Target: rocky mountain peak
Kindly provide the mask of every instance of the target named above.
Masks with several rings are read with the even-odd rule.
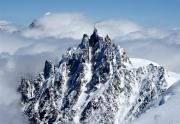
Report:
[[[163,67],[150,64],[150,65],[137,68],[133,68],[129,59],[124,49],[114,44],[108,35],[104,39],[98,35],[96,28],[90,37],[84,33],[81,43],[75,48],[67,49],[58,65],[54,65],[49,61],[45,62],[44,72],[42,73],[36,78],[32,80],[22,80],[19,88],[22,98],[22,103],[24,112],[28,117],[30,122],[34,124],[42,124],[46,123],[50,124],[71,123],[83,123],[92,124],[90,123],[103,124],[126,123],[138,117],[149,108],[151,107],[153,102],[159,98],[166,89],[166,81]]]

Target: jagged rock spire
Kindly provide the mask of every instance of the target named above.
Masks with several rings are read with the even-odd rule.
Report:
[[[83,49],[89,45],[89,38],[87,34],[84,34],[82,40],[81,44],[80,45],[81,48]]]
[[[52,62],[46,60],[45,62],[44,73],[44,77],[47,78],[52,74],[54,73],[54,64],[53,66]]]
[[[98,31],[96,27],[94,27],[94,29],[93,34],[98,35]]]
[[[91,35],[90,39],[89,43],[90,41],[89,45],[90,43],[90,46],[94,46],[99,39],[98,32],[98,31],[95,27],[92,35]]]

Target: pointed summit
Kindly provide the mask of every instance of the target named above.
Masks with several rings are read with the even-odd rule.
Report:
[[[99,37],[97,28],[95,27],[94,26],[93,34],[90,36],[95,38],[96,36],[96,38]]]
[[[94,27],[94,29],[93,34],[98,35],[98,31],[96,27]]]
[[[89,42],[90,46],[94,47],[93,46],[97,43],[95,42],[98,42],[99,38],[100,38],[98,34],[98,31],[95,26],[93,33],[90,38],[90,44]]]
[[[71,123],[82,124],[112,124],[116,123],[123,124],[138,117],[147,110],[151,105],[155,103],[158,105],[161,100],[161,96],[167,88],[166,75],[162,66],[149,65],[136,68],[136,67],[130,64],[130,60],[126,54],[125,50],[112,43],[107,43],[111,41],[108,35],[104,39],[97,34],[97,29],[95,28],[93,33],[90,38],[85,34],[80,45],[76,48],[71,48],[66,51],[59,63],[55,65],[49,61],[46,60],[43,73],[40,73],[38,77],[32,80],[28,80],[22,79],[19,87],[19,91],[21,94],[21,100],[24,112],[27,116],[31,124],[67,124]]]

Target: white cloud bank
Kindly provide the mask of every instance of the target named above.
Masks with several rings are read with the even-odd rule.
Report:
[[[60,13],[62,14],[54,13],[55,14],[48,13],[38,19],[34,20],[30,26],[30,28],[24,31],[23,32],[22,34],[27,37],[43,38],[46,37],[65,38],[70,38],[68,37],[74,38],[76,39],[81,38],[84,33],[90,33],[92,30],[93,29],[90,21],[80,14],[78,13]]]
[[[95,26],[96,27],[97,27],[102,36],[108,34],[112,36],[110,37],[115,37],[122,36],[126,35],[132,32],[138,31],[142,28],[141,27],[135,23],[127,20],[115,20],[111,19],[98,22],[93,22],[90,18],[86,17],[81,14],[77,13],[49,13],[35,20],[31,23],[30,28],[27,29],[22,32],[23,35],[27,37],[33,37],[37,39],[40,38],[48,37],[63,38],[67,38],[80,39],[84,33],[89,34],[91,34]]]
[[[104,36],[108,33],[115,43],[119,44],[124,47],[127,51],[129,56],[135,57],[139,57],[149,59],[158,63],[164,66],[172,71],[180,72],[179,64],[180,62],[180,31],[178,28],[171,30],[164,30],[156,28],[146,28],[138,24],[131,21],[125,20],[117,20],[113,19],[105,20],[98,22],[94,22],[89,18],[78,13],[48,13],[43,16],[37,19],[32,23],[30,27],[21,28],[21,29],[5,21],[0,21],[0,100],[0,122],[3,122],[3,124],[25,124],[26,122],[20,111],[19,103],[18,102],[19,96],[16,91],[17,86],[21,75],[30,76],[34,76],[42,70],[44,63],[45,59],[50,59],[56,61],[60,59],[61,55],[68,47],[73,46],[78,44],[84,33],[91,34],[95,25],[98,29],[100,34]]]
[[[23,36],[37,39],[54,37],[60,39],[64,38],[81,39],[84,33],[91,34],[94,27],[98,28],[100,35],[105,36],[107,33],[114,41],[114,42],[118,43],[126,49],[130,56],[135,57],[139,57],[151,60],[161,64],[170,70],[177,72],[180,72],[179,64],[180,60],[179,56],[180,54],[179,48],[180,42],[180,30],[178,27],[173,29],[166,30],[153,27],[144,27],[134,22],[127,20],[113,19],[105,20],[97,22],[94,22],[89,18],[79,13],[48,13],[43,16],[37,19],[31,24],[30,28],[27,28],[21,32]],[[172,59],[168,59],[169,56]]]

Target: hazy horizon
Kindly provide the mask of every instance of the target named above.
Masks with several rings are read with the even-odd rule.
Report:
[[[55,0],[52,2],[49,0],[37,0],[39,1],[34,0],[30,1],[18,0],[9,1],[11,0],[1,0],[0,9],[0,20],[6,20],[18,25],[22,25],[26,26],[31,23],[34,19],[38,18],[45,13],[50,12],[54,13],[61,12],[70,12],[68,13],[74,12],[81,13],[90,18],[94,21],[98,21],[115,18],[129,20],[134,21],[137,23],[147,26],[154,26],[164,28],[175,28],[180,26],[180,18],[179,14],[180,10],[180,0],[155,0],[149,1],[139,0],[135,1],[125,0],[111,0],[104,1],[100,0],[98,1],[94,0],[88,1],[79,0],[75,1],[65,0]]]

